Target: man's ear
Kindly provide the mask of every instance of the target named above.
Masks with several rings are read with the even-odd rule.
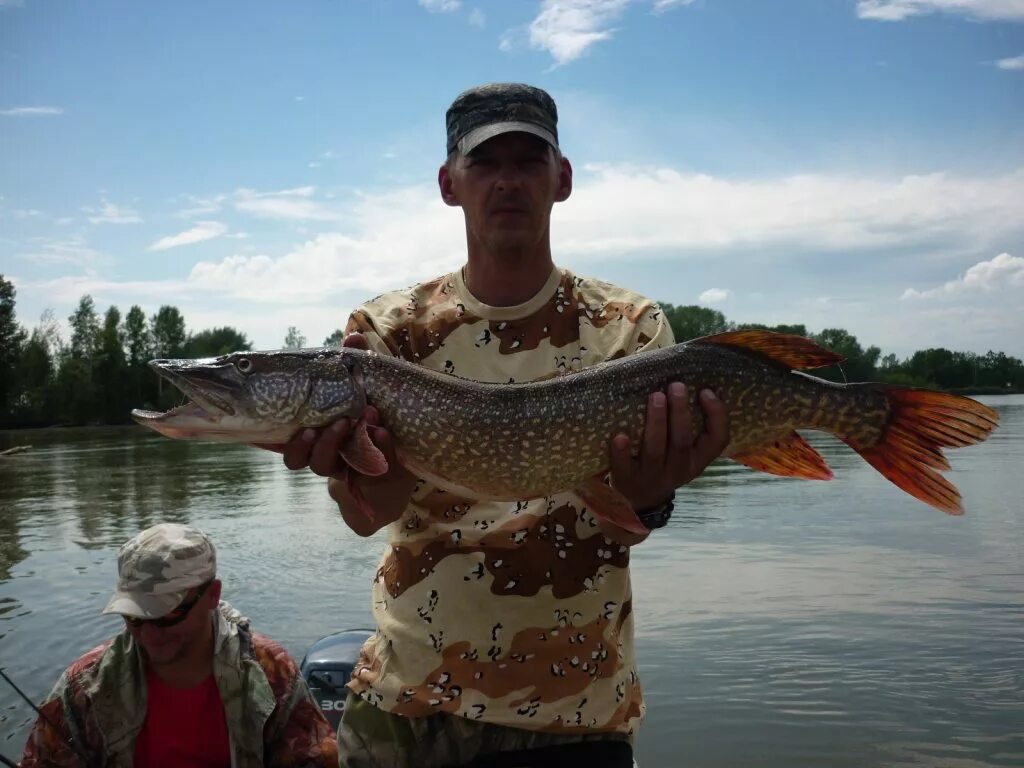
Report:
[[[458,198],[454,190],[452,180],[447,163],[441,165],[438,172],[438,184],[441,196],[444,202],[449,206],[456,207],[460,205]]]
[[[561,167],[559,173],[559,186],[556,192],[555,199],[556,202],[562,202],[569,198],[572,191],[573,181],[573,170],[570,161],[563,156],[561,159]]]

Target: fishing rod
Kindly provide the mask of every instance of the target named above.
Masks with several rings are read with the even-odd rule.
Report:
[[[8,768],[20,768],[19,764],[11,760],[2,754],[0,754],[0,762]]]
[[[13,681],[6,673],[4,669],[0,666],[0,675],[13,689],[38,715],[43,720],[58,734],[64,735],[64,731],[35,704]],[[83,762],[84,765],[93,765],[87,755],[82,752],[79,747],[69,734],[64,737],[67,744]],[[11,762],[0,754],[0,757],[6,765],[18,768],[18,764]]]

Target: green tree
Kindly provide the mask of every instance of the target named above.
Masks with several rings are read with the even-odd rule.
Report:
[[[95,371],[101,410],[100,415],[104,423],[112,424],[127,422],[132,405],[129,401],[128,365],[125,350],[125,333],[122,327],[120,311],[112,305],[106,312],[102,329],[100,333],[99,355]]]
[[[966,353],[956,352],[943,348],[930,348],[915,352],[907,362],[907,368],[910,373],[943,389],[962,388],[974,386],[976,378],[976,356]]]
[[[125,316],[123,332],[127,351],[127,359],[130,367],[140,367],[146,364],[152,355],[152,341],[143,310],[137,305],[133,305]]]
[[[98,419],[102,409],[98,393],[95,369],[99,354],[100,328],[92,296],[84,295],[69,319],[71,338],[68,353],[61,361],[57,376],[57,386],[63,417],[74,423],[91,423]]]
[[[737,325],[737,329],[765,330],[773,332],[800,336],[805,337],[810,337],[805,324],[783,324],[772,326],[755,323],[745,323]]]
[[[70,344],[70,350],[72,357],[91,360],[95,357],[99,344],[100,327],[92,297],[84,294],[72,315],[68,317],[72,332]]]
[[[19,394],[19,363],[26,338],[26,333],[16,321],[15,310],[16,289],[13,284],[0,275],[0,373],[0,422],[10,418],[14,404]]]
[[[300,349],[306,346],[306,337],[294,326],[289,326],[284,343],[284,348],[289,349]]]
[[[44,331],[37,326],[32,332],[23,349],[19,367],[18,379],[21,391],[16,406],[15,415],[17,421],[23,424],[36,424],[47,423],[53,416],[53,409],[55,365],[53,355]]]
[[[187,337],[184,319],[179,310],[175,306],[164,305],[150,318],[150,336],[152,344],[152,354],[157,358],[179,358],[183,356]],[[172,387],[165,387],[163,378],[154,376],[157,385],[155,407],[162,410],[172,407],[177,399],[176,390]]]
[[[342,347],[342,343],[345,336],[343,329],[337,329],[329,335],[323,342],[323,346],[327,347],[340,348]]]
[[[843,356],[846,360],[838,366],[815,370],[814,374],[830,380],[843,381],[870,381],[876,379],[876,367],[882,350],[875,346],[863,349],[855,336],[843,329],[830,327],[811,337],[822,346]]]
[[[122,330],[127,356],[127,365],[125,395],[131,407],[150,407],[156,402],[157,386],[156,377],[148,371],[147,363],[153,357],[151,337],[145,314],[139,305],[133,305],[125,316]]]
[[[164,305],[150,318],[150,336],[152,344],[152,354],[158,358],[177,358],[182,357],[187,339],[185,321],[179,310],[175,306]]]
[[[728,321],[720,311],[696,305],[676,306],[667,303],[661,305],[677,342],[681,342],[704,336],[725,332],[734,328],[733,324]]]
[[[226,326],[204,330],[190,336],[185,348],[185,356],[190,358],[201,357],[215,357],[231,353],[236,351],[251,350],[252,346],[245,334],[232,327]]]

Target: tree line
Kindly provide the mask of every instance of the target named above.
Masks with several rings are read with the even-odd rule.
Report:
[[[814,375],[833,381],[873,381],[974,394],[1024,391],[1024,362],[1002,352],[989,351],[983,355],[940,348],[918,350],[903,360],[892,354],[883,355],[878,346],[863,347],[855,336],[840,328],[828,328],[816,333],[810,331],[802,324],[768,326],[754,323],[732,323],[720,311],[700,306],[678,306],[661,304],[677,340],[686,340],[733,330],[760,329],[803,336],[814,340],[822,346],[843,356],[845,360],[841,365],[815,370]]]
[[[180,309],[166,304],[148,318],[138,305],[132,305],[124,315],[115,305],[100,313],[90,295],[83,296],[69,318],[70,339],[62,338],[56,318],[49,309],[30,332],[15,321],[15,286],[0,274],[0,427],[128,423],[132,408],[165,410],[181,403],[181,394],[149,369],[147,363],[153,358],[206,357],[253,348],[245,333],[227,325],[189,333]],[[741,328],[758,328],[807,336],[847,358],[841,366],[814,372],[828,379],[855,381],[873,380],[959,391],[1024,391],[1024,366],[1019,359],[991,351],[984,355],[940,349],[925,349],[902,361],[891,355],[882,356],[878,346],[862,347],[855,336],[840,328],[811,333],[802,325],[733,324],[719,311],[704,307],[662,305],[678,341]],[[306,347],[306,338],[296,327],[289,327],[283,346],[289,348]],[[338,329],[323,341],[323,346],[340,346],[342,332]]]

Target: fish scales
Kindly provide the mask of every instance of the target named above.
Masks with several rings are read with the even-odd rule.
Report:
[[[403,462],[417,465],[488,498],[512,500],[574,488],[608,467],[608,443],[615,434],[625,433],[636,447],[642,436],[649,394],[677,381],[688,383],[693,436],[703,430],[703,415],[696,398],[700,389],[711,389],[725,404],[730,415],[730,442],[723,455],[728,456],[802,428],[855,433],[868,445],[876,442],[888,415],[884,394],[852,390],[842,385],[789,371],[749,353],[715,345],[691,343],[632,356],[545,381],[507,385],[483,384],[443,374],[398,359],[365,353],[363,381],[368,403],[377,407],[395,437]],[[861,417],[851,417],[860,408]]]

